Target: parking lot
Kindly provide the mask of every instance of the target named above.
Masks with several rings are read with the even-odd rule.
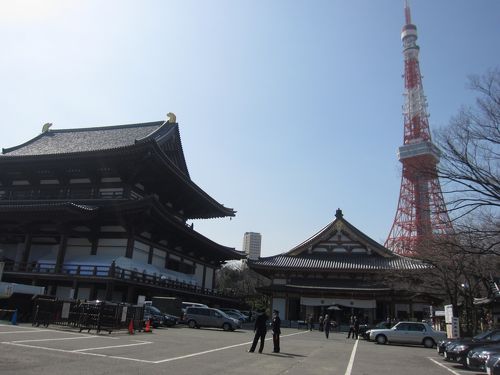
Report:
[[[269,333],[263,354],[245,352],[250,346],[253,335],[252,330],[238,330],[234,332],[225,332],[215,329],[191,329],[184,326],[157,329],[152,333],[137,333],[131,336],[126,331],[99,334],[54,328],[37,328],[30,325],[14,325],[0,324],[0,374],[9,374],[62,374],[212,374],[343,374],[347,375],[380,374],[444,374],[476,375],[476,372],[465,370],[457,365],[444,362],[435,350],[415,346],[379,345],[362,340],[346,339],[344,333],[332,333],[328,341],[321,332],[283,328],[281,339],[281,353],[272,353],[272,341]]]

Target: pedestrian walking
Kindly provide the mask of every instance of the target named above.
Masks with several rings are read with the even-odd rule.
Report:
[[[273,314],[272,325],[273,343],[274,347],[273,352],[275,353],[279,353],[280,351],[280,336],[281,332],[280,328],[281,324],[281,320],[279,316],[279,311],[274,309]]]
[[[324,319],[322,315],[320,315],[319,318],[319,331],[322,332],[323,330],[323,326],[324,322],[323,319]]]
[[[253,342],[249,352],[254,352],[256,347],[259,340],[260,339],[259,353],[262,353],[264,346],[265,337],[267,332],[267,328],[266,324],[267,324],[268,317],[265,312],[266,311],[262,309],[258,311],[254,326],[254,332],[255,334]]]
[[[327,339],[329,338],[330,326],[330,318],[328,314],[325,314],[324,321],[323,320],[324,328],[325,335]]]

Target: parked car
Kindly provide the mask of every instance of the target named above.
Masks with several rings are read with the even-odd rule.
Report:
[[[220,310],[222,311],[227,315],[233,318],[237,319],[242,323],[246,322],[246,318],[242,315],[234,311],[226,311]]]
[[[176,316],[170,314],[164,313],[164,319],[163,324],[166,326],[170,327],[174,326],[178,324],[180,319]]]
[[[394,343],[417,344],[421,344],[428,348],[432,348],[436,343],[446,337],[446,332],[436,331],[427,323],[413,322],[400,322],[390,329],[373,329],[369,331],[369,339],[375,341],[379,344],[385,344],[388,342]]]
[[[500,375],[500,355],[496,354],[498,355],[494,355],[490,356],[486,363],[486,371],[488,375]]]
[[[180,322],[183,323],[187,323],[186,318],[185,320],[186,309],[189,307],[208,307],[207,305],[199,303],[193,302],[182,302],[181,307],[182,314],[181,317]]]
[[[144,307],[144,325],[149,319],[151,326],[152,324],[153,328],[157,328],[163,325],[164,323],[164,315],[160,310],[153,306],[148,304],[147,303]]]
[[[442,340],[441,341],[437,343],[437,348],[438,354],[443,355],[446,350],[448,346],[450,346],[460,340],[470,340],[474,342],[477,341],[485,339],[487,337],[492,335],[495,331],[496,330],[489,330],[491,331],[487,331],[480,333],[473,337],[459,338],[449,338]]]
[[[496,344],[488,346],[481,346],[470,350],[467,355],[466,362],[466,367],[471,369],[476,370],[486,371],[486,362],[490,356],[496,354],[500,354],[500,344]]]
[[[500,344],[500,330],[494,330],[490,335],[486,335],[484,339],[474,341],[470,339],[462,340],[458,340],[447,346],[444,355],[445,360],[460,363],[465,366],[466,364],[467,355],[471,349],[483,346],[488,346],[496,344]]]
[[[237,319],[231,317],[227,315],[223,312],[217,309],[205,307],[188,307],[186,310],[185,319],[189,327],[191,328],[210,327],[221,328],[226,331],[232,330],[233,331],[238,328],[241,328],[241,322]]]
[[[391,328],[392,324],[389,322],[382,321],[384,322],[380,322],[375,325],[363,324],[361,324],[358,331],[358,335],[362,337],[367,340],[369,340],[369,334],[370,330],[375,329],[387,329]]]

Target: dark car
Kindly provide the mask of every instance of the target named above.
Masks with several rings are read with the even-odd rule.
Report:
[[[466,366],[471,369],[486,371],[486,362],[491,355],[500,354],[500,344],[495,344],[495,345],[476,347],[478,348],[471,349],[467,355]]]
[[[165,326],[170,327],[177,325],[179,322],[180,318],[176,316],[169,314],[165,313],[164,315],[163,313],[164,318],[163,323]]]
[[[449,338],[439,341],[437,345],[437,350],[438,354],[443,355],[447,347],[455,343],[460,340],[467,340],[476,341],[481,340],[492,334],[493,331],[487,331],[480,333],[475,336],[471,338],[467,337],[468,338]]]
[[[144,318],[145,326],[148,320],[149,320],[151,325],[153,328],[157,328],[163,325],[164,323],[164,314],[157,308],[151,305],[145,305],[144,308]]]
[[[467,355],[469,351],[475,348],[483,346],[488,346],[498,344],[500,344],[500,330],[493,330],[481,340],[465,339],[467,340],[458,340],[448,345],[444,353],[444,358],[449,361],[461,363],[462,365],[466,366]]]
[[[498,355],[494,355],[490,356],[486,363],[486,372],[490,375],[500,375],[500,354],[496,354]]]

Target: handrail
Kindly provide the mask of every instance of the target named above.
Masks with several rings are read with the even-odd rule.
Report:
[[[109,266],[99,265],[73,264],[63,264],[56,268],[56,264],[48,262],[19,262],[5,261],[4,272],[6,275],[10,272],[21,273],[46,274],[68,276],[108,277],[120,280],[125,280],[166,288],[176,289],[180,291],[187,291],[205,295],[224,297],[239,297],[236,293],[228,293],[202,287],[182,281],[165,278],[159,275],[125,269],[118,267],[113,264]]]

